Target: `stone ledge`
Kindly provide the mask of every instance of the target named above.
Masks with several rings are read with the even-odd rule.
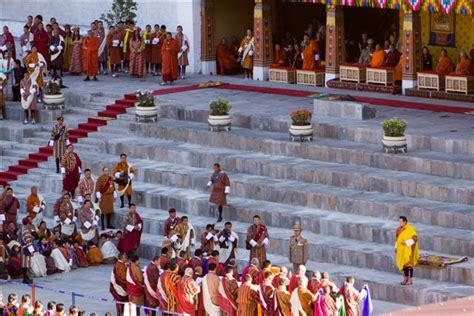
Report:
[[[377,110],[375,107],[366,105],[361,103],[348,101],[329,100],[319,99],[313,99],[313,117],[324,116],[335,117],[347,119],[362,120],[366,120],[374,118],[377,116]]]

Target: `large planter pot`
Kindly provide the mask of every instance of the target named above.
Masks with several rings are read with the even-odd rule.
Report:
[[[144,107],[136,105],[135,108],[136,121],[141,122],[156,122],[158,118],[158,110],[156,106],[150,107]]]
[[[306,141],[312,141],[313,137],[313,129],[312,124],[306,125],[295,125],[291,124],[289,130],[290,141],[297,141],[301,142]]]
[[[61,93],[59,94],[47,94],[43,95],[43,101],[44,105],[47,110],[53,110],[64,109],[65,103],[65,99],[64,95]]]
[[[230,115],[209,115],[208,118],[209,129],[212,131],[230,131],[231,129],[231,119]]]
[[[383,144],[383,149],[385,153],[391,152],[395,153],[402,152],[406,152],[407,150],[407,141],[405,136],[394,137],[388,136],[383,136],[382,142]]]

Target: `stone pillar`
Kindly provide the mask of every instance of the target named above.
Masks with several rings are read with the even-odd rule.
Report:
[[[402,62],[403,68],[402,93],[404,94],[405,88],[412,88],[416,86],[417,75],[417,71],[421,69],[421,20],[418,12],[407,11],[404,15],[403,20],[402,43],[403,47],[401,53],[403,54],[401,58],[403,58]]]
[[[325,64],[326,62],[325,71],[325,81],[328,82],[328,81],[339,77],[339,65],[345,63],[345,46],[344,23],[344,14],[342,6],[327,5],[326,32],[326,49]]]
[[[214,37],[214,12],[215,0],[202,0],[201,3],[201,52],[202,70],[202,74],[206,75],[213,74],[217,74]]]
[[[256,80],[268,80],[269,67],[273,60],[272,22],[272,11],[271,0],[256,0],[254,12],[254,39],[255,49],[254,56],[253,79]]]

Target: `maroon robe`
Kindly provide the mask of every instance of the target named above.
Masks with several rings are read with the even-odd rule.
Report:
[[[120,240],[118,244],[118,247],[119,251],[128,253],[134,251],[139,247],[141,238],[142,232],[143,229],[138,230],[140,231],[134,230],[131,232],[124,230],[123,236]],[[143,222],[141,218],[138,213],[134,213],[136,214],[133,214],[134,218],[133,221],[134,225],[139,225],[139,224],[143,225]],[[127,216],[132,220],[131,215]]]
[[[262,314],[265,316],[278,316],[278,312],[276,309],[275,302],[275,298],[276,292],[272,285],[268,285],[262,284],[260,287],[260,292],[258,296],[257,297],[262,309]]]
[[[146,268],[144,275],[145,279],[145,293],[147,302],[146,306],[153,308],[160,306],[160,302],[157,296],[157,287],[159,276],[159,270],[157,265],[150,263]]]
[[[11,54],[10,57],[12,57],[15,61],[16,57],[16,49],[15,45],[14,38],[11,32],[7,32],[9,33],[3,35],[4,39],[4,46],[5,44],[8,48],[8,50]]]
[[[81,161],[78,155],[74,152],[73,152],[76,162],[72,170],[66,170],[65,176],[63,180],[63,190],[67,191],[68,192],[74,192],[76,189],[80,180],[80,175]],[[66,152],[65,156],[68,154]]]
[[[11,195],[6,195],[3,199],[0,204],[0,214],[6,215],[5,216],[5,220],[3,224],[3,231],[6,232],[7,230],[8,224],[9,222],[13,222],[16,228],[17,226],[17,214],[20,207],[20,203],[19,201],[15,196]]]
[[[37,49],[39,54],[40,53],[41,53],[47,62],[49,68],[50,62],[48,45],[49,39],[49,37],[48,33],[43,29],[42,31],[38,30],[37,29],[34,33],[34,45]]]

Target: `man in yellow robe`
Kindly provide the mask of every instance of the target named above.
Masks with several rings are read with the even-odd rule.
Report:
[[[373,53],[370,64],[371,67],[381,67],[384,63],[386,58],[386,54],[384,50],[382,48],[380,44],[377,44],[376,47],[375,51]]]
[[[31,186],[31,194],[27,198],[27,203],[26,208],[28,215],[30,218],[32,223],[35,227],[39,227],[40,224],[43,219],[43,212],[46,208],[46,204],[43,197],[38,193],[38,186]]]
[[[254,42],[253,31],[250,27],[247,31],[246,35],[241,42],[240,47],[238,51],[240,57],[240,61],[242,65],[242,67],[245,71],[245,79],[252,79],[253,73],[253,56],[255,47],[254,46]]]
[[[120,195],[121,204],[121,208],[124,208],[124,198],[126,194],[127,196],[129,207],[132,204],[131,199],[133,191],[132,190],[132,181],[135,175],[135,170],[127,161],[127,155],[123,153],[120,156],[120,162],[115,165],[113,173],[114,173],[115,182],[118,184],[118,191]]]
[[[418,244],[417,235],[415,227],[409,224],[407,218],[404,216],[399,216],[399,227],[397,228],[396,235],[395,251],[396,255],[396,264],[399,270],[404,272],[404,280],[400,283],[403,285],[409,285],[413,284],[412,277],[413,279],[413,267],[417,264],[419,256]]]

